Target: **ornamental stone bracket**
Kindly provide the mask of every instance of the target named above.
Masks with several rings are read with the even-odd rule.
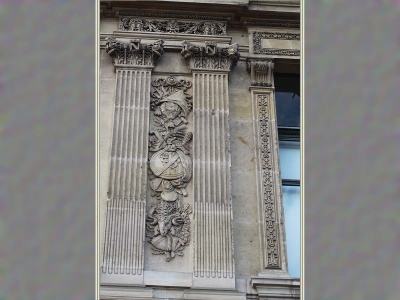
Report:
[[[246,61],[247,65],[247,69],[251,76],[251,86],[258,86],[273,87],[273,71],[274,65],[273,60],[257,59],[247,58]]]
[[[137,66],[141,66],[154,67],[158,58],[164,53],[164,47],[163,49],[164,41],[163,40],[159,40],[151,44],[141,43],[141,39],[132,39],[128,42],[119,41],[113,37],[106,37],[106,43],[105,50],[112,58],[115,65]]]
[[[239,51],[239,47],[237,43],[224,47],[217,47],[217,43],[213,42],[205,42],[203,47],[186,41],[183,41],[181,55],[187,60],[189,68],[193,70],[207,70],[214,71],[218,70],[225,71],[231,71],[236,65],[238,61],[240,56]]]

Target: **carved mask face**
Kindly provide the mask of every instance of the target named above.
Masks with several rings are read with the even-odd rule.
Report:
[[[161,106],[160,108],[163,115],[169,119],[173,119],[177,117],[180,113],[181,112],[181,108],[176,104],[172,102],[164,102]]]

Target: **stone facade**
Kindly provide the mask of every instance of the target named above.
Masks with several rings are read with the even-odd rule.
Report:
[[[100,186],[100,298],[106,299],[299,299],[300,280],[288,275],[282,198],[274,87],[274,72],[299,73],[300,45],[300,1],[225,1],[221,4],[205,1],[152,1],[147,3],[132,1],[101,1],[100,30]]]

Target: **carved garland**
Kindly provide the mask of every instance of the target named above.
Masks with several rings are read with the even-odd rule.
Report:
[[[300,56],[300,50],[282,49],[274,49],[262,48],[261,43],[261,39],[269,39],[292,40],[300,40],[300,34],[294,33],[290,33],[268,32],[254,32],[253,35],[254,53],[257,54],[275,55],[292,56]]]
[[[277,234],[276,207],[273,192],[273,182],[271,160],[271,149],[269,141],[270,137],[270,132],[268,116],[268,101],[266,95],[258,95],[257,97],[260,113],[260,123],[261,145],[263,181],[264,192],[263,194],[265,206],[267,250],[267,268],[280,268],[279,259],[279,252],[277,242]]]
[[[120,20],[119,29],[126,31],[152,32],[167,33],[172,33],[208,35],[215,35],[226,36],[226,23],[212,21],[194,22],[171,20],[155,20],[141,19],[129,17],[121,17]]]
[[[173,259],[176,255],[183,256],[183,250],[190,240],[190,222],[189,215],[192,211],[189,204],[183,204],[183,198],[188,196],[186,189],[188,183],[192,177],[192,161],[188,146],[193,136],[192,132],[187,132],[187,117],[192,108],[192,97],[186,92],[191,86],[191,82],[186,80],[178,80],[174,77],[154,80],[152,84],[154,91],[151,95],[151,109],[153,116],[149,140],[149,150],[150,154],[149,163],[149,184],[151,195],[157,202],[148,212],[146,222],[146,237],[151,245],[154,255],[166,255],[166,261]]]

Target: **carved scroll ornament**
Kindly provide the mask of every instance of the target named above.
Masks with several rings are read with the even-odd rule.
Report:
[[[192,60],[193,68],[207,69],[222,70],[231,70],[237,63],[240,57],[238,44],[236,43],[223,48],[217,46],[216,42],[206,42],[204,47],[195,45],[186,41],[185,40],[182,44],[183,47],[181,53],[184,58],[189,61],[190,59]]]
[[[143,44],[140,39],[131,39],[129,43],[119,41],[112,37],[107,37],[106,40],[107,40],[105,49],[108,54],[112,57],[115,64],[135,65],[148,66],[154,66],[157,60],[164,52],[163,46],[164,42],[163,40],[159,40],[151,44]]]
[[[169,20],[155,20],[141,19],[129,17],[121,17],[119,28],[125,31],[153,32],[164,33],[196,34],[203,35],[215,35],[226,36],[226,23],[213,21],[191,22],[187,21]]]
[[[149,177],[149,184],[152,196],[156,199],[157,203],[151,207],[146,220],[146,235],[155,255],[165,254],[168,262],[176,256],[183,256],[183,250],[190,240],[190,222],[189,215],[192,211],[189,204],[183,204],[183,198],[188,196],[186,189],[188,183],[192,177],[192,162],[188,145],[194,135],[187,131],[187,118],[192,106],[191,97],[186,93],[192,82],[185,80],[177,80],[174,76],[166,79],[156,79],[152,84],[155,90],[152,94],[151,107],[153,114],[152,128],[149,139],[149,150],[151,154],[149,161],[150,172]]]

